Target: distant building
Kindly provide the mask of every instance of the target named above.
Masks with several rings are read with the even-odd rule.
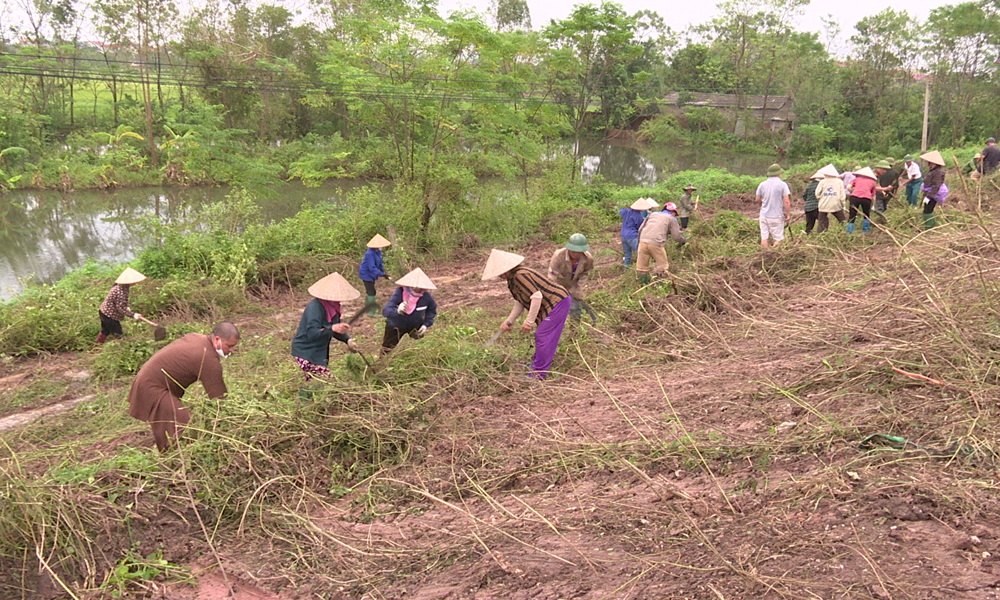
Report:
[[[661,113],[673,113],[682,118],[684,107],[697,106],[715,108],[734,121],[734,132],[741,137],[745,135],[746,125],[743,120],[746,112],[750,113],[761,123],[774,132],[778,133],[792,130],[796,116],[793,110],[792,97],[780,95],[743,95],[741,108],[740,96],[733,94],[682,92],[670,92],[665,95],[659,105]]]

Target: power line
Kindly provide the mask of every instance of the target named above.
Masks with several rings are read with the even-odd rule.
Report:
[[[206,73],[196,76],[188,71],[194,69],[201,71],[203,67],[197,65],[166,63],[166,70],[147,76],[150,82],[203,89],[252,91],[302,94],[319,91],[359,99],[377,98],[422,100],[429,99],[462,102],[491,103],[562,104],[549,96],[553,93],[575,86],[575,82],[526,82],[434,77],[411,77],[397,84],[392,75],[375,73],[352,73],[335,82],[319,82],[313,76],[297,73],[309,80],[297,83],[288,80],[276,81],[268,79],[277,76],[287,76],[288,72],[238,66],[239,76],[214,76]],[[0,60],[0,75],[21,76],[57,80],[66,79],[114,84],[143,84],[146,80],[135,71],[111,71],[94,69],[92,64],[104,65],[107,61],[100,58],[68,57],[70,63],[81,62],[88,66],[72,69],[63,64],[53,66],[34,64],[4,65]],[[837,99],[848,100],[881,97],[885,94],[854,88],[838,93]],[[671,92],[725,94],[734,95],[735,90],[672,87]],[[657,96],[662,92],[654,85],[631,89],[643,97]],[[60,61],[57,56],[27,55],[0,52],[0,56],[54,60]],[[433,85],[426,88],[400,88],[400,84],[422,82]],[[494,89],[462,89],[465,85],[488,84]],[[110,63],[136,65],[134,61],[112,59]],[[752,90],[743,95],[761,95],[760,91]],[[450,90],[432,89],[432,86],[455,88]],[[267,77],[250,77],[251,73],[261,73]],[[389,81],[386,86],[372,81]],[[653,98],[661,103],[663,98]],[[774,96],[786,95],[775,92]]]
[[[372,97],[391,99],[424,100],[485,103],[559,104],[556,101],[531,95],[507,94],[485,91],[448,92],[435,90],[425,93],[405,92],[394,86],[345,86],[317,84],[297,85],[275,82],[264,82],[254,79],[183,80],[172,77],[159,78],[160,84],[206,89],[302,93],[322,91],[336,95],[361,99]],[[113,77],[91,71],[61,72],[50,70],[0,68],[0,75],[8,75],[59,80],[64,79],[120,84],[143,84],[146,80],[137,75]],[[149,77],[149,83],[157,83],[156,77]]]

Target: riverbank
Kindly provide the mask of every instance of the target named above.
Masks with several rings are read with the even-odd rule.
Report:
[[[975,273],[991,272],[997,257],[988,235],[994,216],[985,213],[986,230],[976,227],[975,205],[958,196],[942,211],[939,230],[921,234],[917,214],[896,205],[886,230],[848,237],[839,229],[809,239],[797,234],[777,251],[760,253],[753,220],[714,207],[695,218],[690,248],[670,250],[672,278],[638,292],[634,273],[622,271],[613,235],[575,212],[576,223],[592,228],[596,270],[586,290],[599,324],[576,324],[565,332],[550,380],[539,384],[519,378],[530,338],[513,332],[487,350],[482,344],[508,312],[510,299],[503,283],[478,280],[490,245],[454,249],[445,257],[410,254],[438,283],[439,321],[421,341],[407,339],[374,373],[334,346],[332,383],[300,397],[301,375],[287,353],[311,279],[254,288],[227,299],[218,288],[201,290],[216,303],[201,312],[182,307],[164,313],[170,339],[230,317],[243,329],[243,341],[225,367],[230,396],[213,402],[197,386],[185,397],[195,416],[180,451],[161,457],[152,447],[146,426],[126,416],[125,393],[135,370],[156,346],[149,330],[129,322],[126,339],[95,352],[72,352],[0,361],[2,415],[92,393],[97,397],[63,413],[0,434],[0,469],[8,483],[0,492],[0,595],[60,595],[60,582],[77,594],[220,599],[235,585],[235,598],[352,598],[367,594],[396,598],[671,596],[777,597],[826,590],[835,595],[929,596],[946,589],[950,598],[971,599],[994,580],[992,558],[1000,548],[993,478],[1000,427],[994,399],[995,287]],[[541,269],[557,243],[530,237],[516,248]],[[365,320],[355,335],[372,357],[381,334],[379,321]],[[907,438],[916,446],[858,446],[874,432]],[[159,298],[169,280],[150,283],[146,293]],[[348,266],[314,255],[322,269]],[[114,272],[93,272],[91,282],[106,281]]]

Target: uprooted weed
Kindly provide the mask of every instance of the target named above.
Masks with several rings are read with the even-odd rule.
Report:
[[[236,546],[266,565],[253,572],[308,593],[335,590],[399,597],[400,588],[462,564],[473,582],[503,581],[511,590],[556,581],[610,582],[603,595],[625,586],[675,581],[705,597],[922,596],[917,546],[894,547],[885,540],[883,524],[921,521],[963,531],[974,521],[996,521],[997,362],[993,357],[1000,342],[994,275],[1000,266],[988,228],[954,221],[928,234],[914,233],[910,214],[891,217],[888,229],[849,239],[837,232],[789,241],[786,247],[766,252],[744,247],[721,258],[679,256],[672,276],[639,291],[633,274],[605,266],[590,301],[601,321],[569,325],[554,367],[560,373],[544,384],[520,380],[529,340],[509,335],[489,350],[481,346],[506,307],[444,310],[427,340],[405,340],[373,370],[358,356],[336,361],[333,380],[304,388],[281,337],[249,338],[225,367],[233,390],[224,402],[189,397],[195,418],[180,450],[162,457],[123,444],[95,453],[93,441],[139,436],[142,425],[76,413],[80,425],[47,424],[10,438],[0,465],[11,484],[0,499],[3,521],[14,524],[0,536],[0,566],[54,573],[75,589],[100,587],[121,560],[162,550],[170,564],[186,564],[202,552],[232,568]],[[517,556],[551,561],[568,572],[518,573]],[[860,449],[861,440],[874,433],[903,437],[910,445]],[[182,548],[152,533],[165,525],[194,543]],[[102,406],[120,416],[125,409],[121,395],[104,397]],[[627,576],[617,580],[604,565],[628,565]],[[55,430],[71,439],[59,447],[45,438]],[[111,369],[109,381],[127,381],[126,371]]]
[[[126,419],[125,387],[75,411],[70,417],[37,426],[38,435],[10,437],[0,460],[3,476],[17,483],[0,492],[0,509],[8,526],[0,539],[0,564],[6,574],[41,572],[75,590],[101,588],[121,561],[152,555],[166,543],[165,560],[176,565],[194,560],[191,547],[167,543],[157,529],[167,523],[183,537],[200,539],[214,553],[216,535],[272,547],[287,560],[273,570],[300,563],[325,572],[355,573],[359,581],[372,581],[359,558],[399,555],[391,545],[374,551],[338,552],[368,542],[344,540],[316,524],[322,515],[352,511],[359,522],[381,518],[418,499],[409,485],[391,481],[391,474],[412,466],[440,434],[442,406],[454,406],[490,394],[507,395],[518,386],[512,382],[527,371],[504,351],[483,349],[483,333],[470,323],[481,323],[484,315],[460,310],[439,320],[432,340],[406,340],[373,370],[357,355],[335,360],[332,379],[301,385],[301,374],[287,357],[287,339],[269,335],[247,336],[226,367],[230,390],[225,400],[208,400],[196,387],[184,399],[194,415],[177,451],[161,456],[129,448],[146,426]],[[96,372],[105,384],[128,383],[139,365],[161,345],[141,340],[132,340],[107,347],[95,360]],[[59,446],[47,441],[57,430],[68,441]],[[19,590],[20,581],[0,578],[0,585]]]

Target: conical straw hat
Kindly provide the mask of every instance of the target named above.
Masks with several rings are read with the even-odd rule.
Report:
[[[823,173],[822,169],[815,171],[815,173],[809,178],[812,179],[821,179],[825,178],[825,174]]]
[[[146,276],[131,267],[127,267],[119,276],[114,283],[128,285],[140,282],[146,279]]]
[[[413,288],[428,289],[432,290],[437,289],[431,279],[427,276],[423,270],[419,268],[416,268],[411,271],[399,279],[395,281],[396,284]]]
[[[828,164],[818,171],[820,173],[827,177],[840,177],[840,174],[834,166],[833,164]]]
[[[942,156],[939,151],[931,151],[921,155],[919,157],[929,163],[944,166],[945,162]]]
[[[860,177],[866,177],[872,179],[877,179],[877,177],[873,171],[869,167],[865,167],[854,171],[854,174]]]
[[[484,281],[495,278],[519,265],[525,260],[523,256],[503,251],[496,249],[492,249],[488,259],[481,279]]]
[[[382,248],[390,246],[391,242],[379,234],[376,234],[367,244],[367,248]]]
[[[361,293],[354,288],[345,278],[338,273],[334,272],[321,279],[308,288],[308,292],[315,297],[324,300],[339,302],[349,301],[360,297]]]
[[[631,209],[641,211],[647,210],[649,207],[649,199],[645,198],[639,198],[629,206]]]
[[[651,210],[657,208],[659,208],[661,205],[651,198],[646,198],[647,202],[647,210]]]

